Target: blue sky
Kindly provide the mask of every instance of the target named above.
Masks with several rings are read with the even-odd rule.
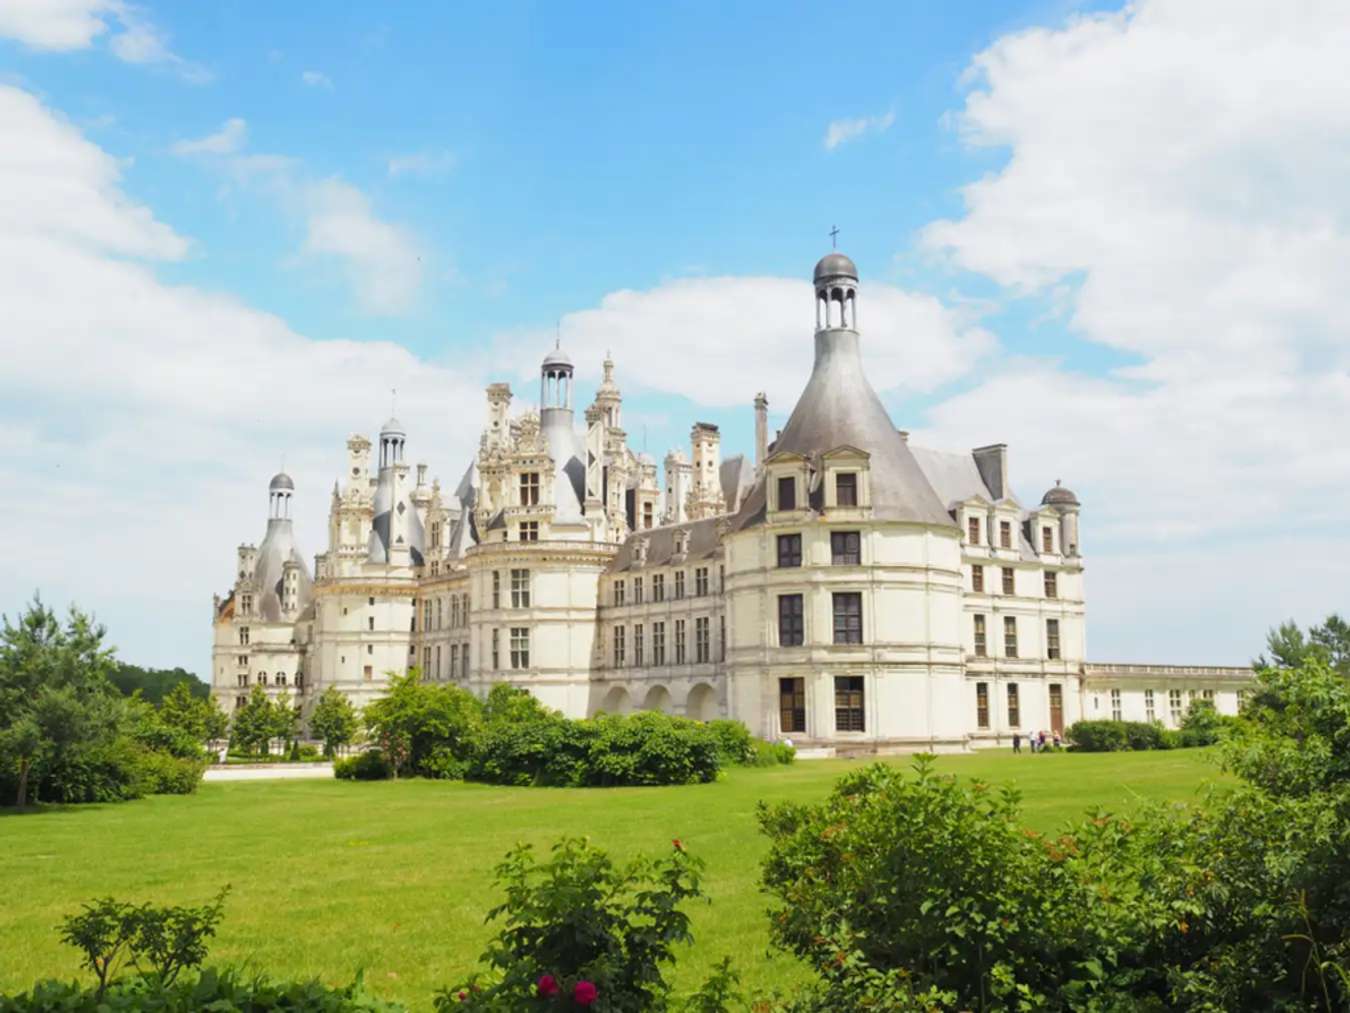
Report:
[[[397,385],[413,452],[449,483],[459,476],[482,415],[482,383],[506,377],[529,402],[535,365],[559,328],[588,386],[611,348],[625,394],[630,441],[660,456],[702,418],[722,424],[728,452],[750,449],[750,398],[766,388],[779,425],[809,371],[811,304],[798,295],[833,226],[863,275],[862,327],[876,382],[899,424],[941,447],[1010,442],[1015,486],[1027,503],[1060,477],[1084,498],[1092,656],[1099,660],[1246,661],[1270,623],[1347,608],[1335,561],[1345,559],[1346,305],[1331,274],[1350,220],[1338,173],[1350,140],[1331,43],[1347,36],[1346,14],[1332,3],[1284,13],[1273,45],[1259,3],[1007,4],[703,5],[136,4],[116,0],[0,1],[0,77],[11,155],[0,155],[14,263],[0,424],[6,482],[38,477],[60,510],[10,492],[12,571],[0,583],[0,610],[12,614],[33,588],[96,608],[131,660],[205,668],[208,594],[226,588],[234,544],[261,536],[261,489],[283,456],[312,495],[300,513],[302,543],[319,552],[325,498],[347,431],[378,427]],[[72,553],[99,578],[71,573]]]

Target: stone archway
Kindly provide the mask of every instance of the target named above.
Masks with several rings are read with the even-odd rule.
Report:
[[[696,684],[690,691],[686,701],[686,715],[690,718],[701,721],[710,721],[717,717],[717,705],[716,692],[713,687],[705,683]]]
[[[651,711],[658,711],[665,714],[672,713],[672,698],[668,688],[658,685],[650,688],[644,698],[643,709]]]
[[[610,689],[604,698],[600,710],[608,714],[626,714],[632,711],[632,700],[627,690],[619,685]]]

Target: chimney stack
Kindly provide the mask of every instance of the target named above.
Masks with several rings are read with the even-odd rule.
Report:
[[[755,456],[754,463],[756,478],[763,473],[765,459],[767,455],[767,415],[768,401],[765,392],[759,392],[754,399],[755,417]]]

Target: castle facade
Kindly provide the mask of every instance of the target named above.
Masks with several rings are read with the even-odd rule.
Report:
[[[769,441],[765,396],[755,397],[755,459],[721,457],[718,427],[695,422],[688,451],[667,454],[660,482],[655,460],[629,449],[612,360],[579,423],[574,408],[573,363],[556,347],[541,362],[538,409],[513,414],[510,386],[491,384],[477,453],[451,492],[405,462],[406,432],[394,418],[384,424],[375,447],[360,434],[347,439],[347,468],[332,492],[326,550],[309,566],[296,547],[290,514],[294,483],[283,473],[271,479],[266,538],[238,549],[237,582],[213,607],[212,695],[226,711],[241,705],[255,684],[310,705],[331,686],[361,706],[385,692],[390,675],[417,666],[427,680],[457,684],[483,695],[500,681],[520,686],[571,717],[648,708],[700,719],[735,717],[760,736],[828,751],[960,750],[1009,742],[1014,734],[1058,731],[1082,717],[1121,717],[1177,725],[1192,699],[1210,699],[1223,712],[1235,712],[1252,673],[1237,668],[1089,664],[1079,500],[1059,483],[1029,505],[1014,495],[1004,443],[957,453],[914,446],[894,424],[866,378],[858,319],[859,281],[851,259],[831,252],[815,267],[814,363],[785,428]]]

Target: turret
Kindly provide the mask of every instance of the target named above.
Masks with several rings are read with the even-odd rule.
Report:
[[[725,502],[721,488],[720,471],[720,432],[717,426],[709,423],[696,422],[691,430],[692,464],[692,482],[687,510],[689,519],[696,520],[717,515],[725,512]]]
[[[665,491],[666,503],[663,524],[682,523],[688,519],[687,502],[691,488],[692,474],[692,466],[681,450],[673,448],[665,457],[664,465],[666,486]]]

